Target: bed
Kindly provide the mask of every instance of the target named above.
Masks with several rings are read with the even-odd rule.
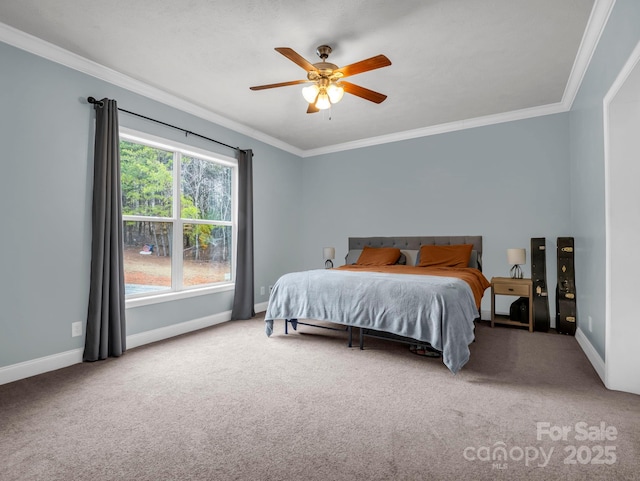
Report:
[[[469,359],[469,345],[474,339],[474,322],[479,316],[480,300],[489,283],[482,273],[482,236],[433,236],[428,237],[389,237],[349,238],[349,248],[345,265],[335,269],[321,269],[285,274],[274,284],[265,316],[265,329],[268,336],[273,334],[274,319],[285,319],[285,334],[290,323],[295,329],[299,323],[319,327],[323,326],[302,322],[298,319],[330,321],[347,331],[351,345],[353,327],[359,328],[361,350],[366,336],[380,337],[411,344],[425,344],[442,353],[442,361],[455,374]],[[446,268],[426,262],[426,256],[433,251],[458,250],[458,246],[469,246],[465,267],[457,260],[456,267]],[[400,255],[392,265],[385,257],[385,265],[360,265],[364,255],[376,255],[399,250]]]

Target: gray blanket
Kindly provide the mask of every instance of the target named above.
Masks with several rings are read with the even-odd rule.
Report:
[[[474,339],[474,319],[479,316],[471,289],[466,282],[455,278],[432,276],[345,271],[321,269],[287,274],[281,277],[273,287],[265,317],[267,335],[272,336],[274,319],[302,319],[325,320],[340,324],[379,330],[426,342],[443,353],[443,363],[455,374],[469,359],[469,345]]]

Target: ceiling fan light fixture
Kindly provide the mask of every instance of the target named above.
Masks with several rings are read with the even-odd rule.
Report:
[[[308,72],[306,80],[297,80],[250,87],[251,91],[311,83],[302,89],[302,94],[308,104],[307,113],[315,113],[321,110],[329,109],[331,105],[340,102],[345,92],[378,104],[386,99],[386,95],[376,92],[342,80],[347,77],[359,74],[391,65],[390,60],[382,54],[341,67],[326,61],[332,50],[328,45],[322,45],[317,48],[317,53],[322,61],[313,64],[300,55],[292,49],[287,47],[279,47],[275,50]]]
[[[326,90],[322,89],[317,98],[317,100],[315,105],[317,109],[324,110],[328,109],[331,107],[331,103],[328,95],[327,94]]]
[[[339,103],[342,98],[344,94],[344,88],[339,85],[335,83],[331,83],[327,89],[327,93],[329,97],[331,103],[334,104]]]
[[[314,103],[317,97],[320,90],[317,84],[313,84],[303,88],[302,90],[302,94],[305,99],[308,103]]]

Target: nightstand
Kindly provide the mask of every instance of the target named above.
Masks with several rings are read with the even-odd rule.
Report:
[[[491,280],[491,328],[495,323],[516,326],[526,326],[526,324],[510,320],[508,315],[499,315],[495,313],[495,295],[504,295],[522,297],[528,298],[529,302],[529,332],[533,332],[533,292],[531,279],[523,279],[504,277],[493,277]]]

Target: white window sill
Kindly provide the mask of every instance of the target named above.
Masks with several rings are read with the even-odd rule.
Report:
[[[126,309],[161,303],[217,293],[230,291],[235,289],[235,283],[231,282],[220,284],[217,285],[177,292],[167,292],[159,294],[154,294],[125,300],[125,305]]]

